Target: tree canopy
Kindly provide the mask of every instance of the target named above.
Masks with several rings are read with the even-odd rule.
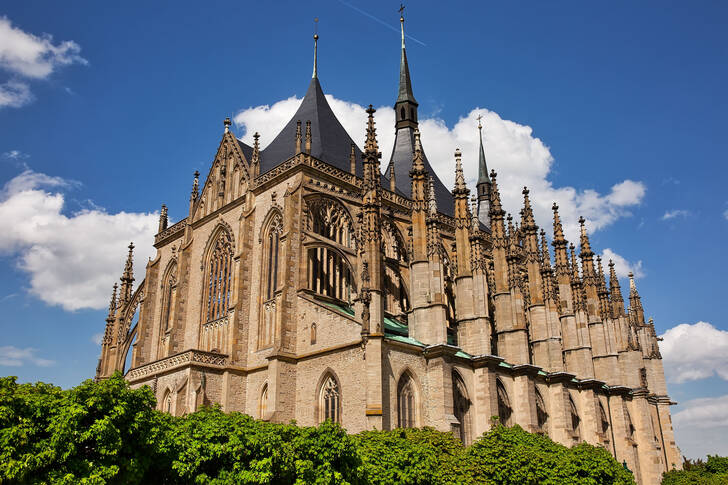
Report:
[[[340,426],[329,422],[313,427],[263,422],[237,412],[225,413],[215,406],[178,418],[156,410],[153,392],[147,387],[132,390],[120,374],[99,382],[87,381],[68,391],[45,383],[18,384],[13,377],[0,378],[0,484],[138,484],[149,483],[176,484],[419,484],[634,484],[633,476],[604,449],[584,444],[569,449],[543,436],[529,433],[518,427],[496,426],[467,448],[454,435],[429,428],[368,431],[349,436]]]

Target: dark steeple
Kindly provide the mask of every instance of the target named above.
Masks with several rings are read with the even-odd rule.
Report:
[[[480,144],[479,149],[479,175],[476,187],[478,196],[478,220],[490,231],[490,218],[489,214],[490,206],[490,183],[484,150],[482,134],[482,124],[481,122],[482,116],[478,115],[478,124]]]
[[[399,88],[398,95],[395,105],[396,123],[396,136],[387,176],[391,179],[391,171],[394,169],[396,189],[406,196],[411,198],[412,192],[409,173],[415,150],[415,131],[418,126],[417,110],[418,104],[414,98],[404,42],[404,19],[400,16],[402,38]],[[421,156],[425,171],[433,178],[434,191],[438,210],[452,217],[454,213],[454,200],[452,194],[445,186],[435,173],[422,149]]]
[[[395,106],[396,116],[397,121],[396,126],[397,129],[407,126],[415,127],[417,123],[417,110],[418,104],[415,99],[412,88],[405,47],[404,26],[404,19],[401,15],[400,19],[401,29],[401,50],[400,73],[398,96]]]

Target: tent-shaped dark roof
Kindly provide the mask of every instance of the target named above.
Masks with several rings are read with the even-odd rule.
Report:
[[[350,167],[350,161],[351,145],[353,141],[334,114],[326,100],[320,84],[318,78],[313,77],[305,96],[295,114],[275,138],[261,153],[261,173],[266,172],[295,155],[296,135],[296,125],[299,120],[302,125],[302,146],[305,146],[305,128],[307,120],[311,122],[311,155],[316,158],[348,172]],[[361,161],[362,157],[361,151],[355,143],[355,150],[357,162],[356,172],[358,176],[362,175]]]

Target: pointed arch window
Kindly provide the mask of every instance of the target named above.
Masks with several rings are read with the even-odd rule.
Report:
[[[496,384],[498,408],[498,412],[499,422],[504,426],[510,426],[511,422],[512,409],[505,387],[499,379],[497,379]]]
[[[216,320],[226,315],[230,304],[232,275],[232,266],[233,246],[232,239],[228,232],[223,230],[218,235],[210,250],[207,260],[204,301],[204,320],[208,322]]]
[[[416,397],[413,380],[409,374],[405,373],[400,379],[398,385],[398,428],[411,428],[416,426]]]
[[[348,261],[338,251],[325,247],[316,247],[308,250],[308,288],[316,293],[351,304],[354,291],[354,280]]]
[[[548,414],[546,410],[545,404],[541,394],[538,390],[535,391],[536,403],[537,425],[540,430],[545,432],[548,419]]]
[[[322,197],[307,201],[308,217],[308,228],[313,232],[346,247],[355,248],[355,240],[353,232],[353,224],[350,216],[348,212],[341,203],[336,200]]]
[[[163,282],[162,301],[161,329],[163,334],[173,326],[173,309],[176,290],[177,272],[177,266],[176,262],[173,262],[165,273],[165,277]]]
[[[576,435],[577,439],[580,435],[580,424],[581,420],[578,414],[577,409],[573,400],[570,395],[569,399],[569,403],[571,419],[571,424],[572,430]]]
[[[326,420],[329,420],[335,423],[340,423],[340,391],[338,383],[332,374],[328,374],[324,379],[319,392],[319,421],[322,422]]]
[[[459,427],[455,430],[462,443],[466,445],[470,444],[471,427],[470,424],[470,414],[471,402],[468,396],[467,389],[464,382],[459,374],[454,370],[452,374],[453,396],[453,407],[455,417],[459,423]]]
[[[266,419],[267,410],[268,402],[268,384],[266,383],[263,387],[260,400],[259,407],[259,415],[260,419]]]
[[[279,212],[271,218],[265,239],[265,283],[265,299],[269,300],[273,298],[278,288],[279,280],[279,261],[280,239],[283,229],[282,218]]]

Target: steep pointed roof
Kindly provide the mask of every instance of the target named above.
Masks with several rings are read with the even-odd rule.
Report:
[[[406,197],[411,198],[411,179],[409,173],[412,167],[412,162],[414,154],[414,130],[409,127],[404,127],[397,130],[392,155],[390,159],[390,164],[394,161],[394,170],[396,182],[396,188]],[[447,189],[434,170],[429,162],[423,148],[422,155],[424,168],[433,178],[434,189],[438,210],[443,213],[450,216],[454,216],[454,199],[451,192]]]
[[[407,59],[406,51],[403,39],[402,44],[400,67],[400,76],[397,103],[407,101],[417,105],[417,103],[413,93]]]
[[[310,120],[312,137],[310,154],[314,157],[348,172],[350,167],[351,144],[355,144],[356,160],[361,160],[361,152],[334,114],[324,96],[318,77],[313,77],[306,93],[297,111],[281,131],[269,145],[261,151],[261,164],[260,173],[265,173],[281,163],[295,155],[295,141],[297,120],[303,123]],[[357,175],[361,176],[361,164],[357,164]]]

